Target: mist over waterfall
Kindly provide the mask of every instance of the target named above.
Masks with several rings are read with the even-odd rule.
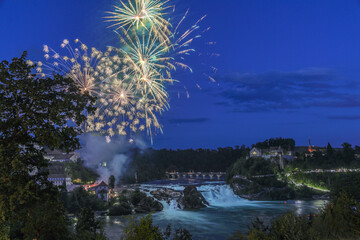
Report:
[[[89,134],[84,134],[80,136],[81,148],[78,152],[79,152],[81,159],[84,160],[86,166],[96,171],[100,176],[99,181],[103,181],[107,182],[110,176],[113,175],[118,179],[126,170],[130,163],[132,159],[132,153],[134,149],[146,149],[146,144],[139,138],[134,138],[132,142],[124,136],[120,136],[112,137],[109,142],[109,138],[104,136],[97,136]]]
[[[229,185],[221,184],[223,185],[206,185],[198,186],[197,188],[203,195],[206,200],[210,205],[210,206],[223,207],[228,207],[232,206],[245,205],[248,201],[244,199],[241,198],[235,194]]]
[[[211,207],[223,207],[240,206],[245,205],[249,203],[249,201],[241,198],[235,194],[229,185],[225,184],[225,182],[215,182],[211,183],[207,182],[204,183],[196,186],[198,191],[202,194]],[[182,210],[178,206],[175,200],[171,200],[170,202],[163,201],[162,203],[164,206],[164,210],[172,212]],[[170,188],[177,191],[183,191],[185,187],[180,184],[171,184],[169,185],[157,185],[157,187],[164,188]],[[143,185],[143,188],[151,190],[154,190],[154,186],[150,185]]]

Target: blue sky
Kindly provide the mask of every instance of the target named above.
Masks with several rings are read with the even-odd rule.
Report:
[[[174,75],[181,83],[169,87],[171,109],[161,116],[164,134],[155,136],[153,147],[158,148],[214,148],[224,146],[247,145],[272,137],[293,137],[298,145],[306,145],[310,136],[313,144],[323,146],[329,142],[335,147],[346,141],[354,145],[360,145],[360,5],[358,0],[271,0],[176,0],[176,18],[181,18],[183,12],[190,8],[190,13],[184,26],[188,26],[206,14],[206,18],[200,25],[205,28],[211,26],[210,30],[193,44],[198,53],[186,60],[194,69],[194,73],[178,72]],[[116,46],[119,44],[116,36],[104,21],[105,11],[111,10],[115,0],[0,0],[0,59],[10,59],[15,56],[19,56],[23,50],[28,50],[30,58],[42,60],[42,45],[47,44],[57,49],[64,38],[72,40],[78,38],[89,45],[103,50],[108,45]],[[211,73],[211,65],[219,69],[214,76],[216,83],[211,82],[206,75]],[[186,98],[183,85],[189,90],[190,98]],[[217,42],[210,46],[208,42]]]

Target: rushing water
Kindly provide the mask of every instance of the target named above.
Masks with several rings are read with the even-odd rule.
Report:
[[[256,217],[268,221],[274,217],[288,211],[294,211],[298,214],[316,213],[317,209],[323,206],[325,202],[321,200],[311,201],[249,201],[241,198],[234,194],[231,188],[223,182],[202,182],[194,181],[190,182],[184,181],[157,181],[141,185],[141,188],[151,190],[161,187],[171,188],[175,190],[184,190],[184,185],[193,184],[197,185],[197,189],[201,192],[210,205],[209,207],[198,210],[182,210],[178,209],[176,201],[172,201],[168,204],[162,201],[165,210],[153,214],[153,223],[164,228],[170,223],[174,227],[186,228],[193,235],[193,239],[204,240],[202,239],[215,240],[226,239],[237,231],[246,232],[247,228]],[[111,240],[120,239],[122,227],[127,218],[121,217],[105,217],[105,228],[107,236]]]

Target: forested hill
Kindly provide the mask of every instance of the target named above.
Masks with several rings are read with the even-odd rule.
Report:
[[[180,171],[221,171],[225,172],[237,159],[248,156],[250,149],[244,146],[239,147],[237,146],[234,148],[231,147],[221,148],[216,149],[218,150],[204,149],[171,150],[166,149],[156,150],[152,149],[148,149],[141,153],[135,153],[131,162],[125,174],[122,178],[122,183],[133,183],[135,180],[135,172],[137,172],[139,182],[141,182],[158,179],[165,177],[165,172],[173,170]]]

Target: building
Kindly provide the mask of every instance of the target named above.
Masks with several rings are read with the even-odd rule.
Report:
[[[98,198],[104,200],[104,201],[108,201],[109,195],[109,187],[103,180],[99,185],[89,188],[88,191],[93,191]]]
[[[50,149],[46,150],[46,153],[44,157],[50,161],[51,162],[60,162],[75,161],[80,157],[78,153],[74,152],[66,153],[56,149],[52,150],[48,150]]]
[[[49,174],[47,179],[55,185],[57,186],[61,186],[65,180],[66,186],[71,186],[72,184],[71,178],[65,174]]]
[[[325,155],[327,150],[328,149],[324,147],[320,147],[312,145],[311,144],[310,139],[309,141],[309,145],[307,146],[299,146],[295,147],[294,152],[295,158],[298,158],[296,157],[303,154],[306,157],[311,157],[313,156],[315,152],[319,152],[323,154],[321,155]],[[334,148],[334,150],[338,150],[336,149]]]
[[[278,163],[282,169],[284,168],[286,160],[287,161],[292,161],[293,159],[293,151],[288,151],[281,148],[281,146],[277,146],[279,147],[271,147],[266,149],[262,149],[258,148],[255,147],[250,150],[250,158],[259,157],[263,158],[267,160],[273,161]]]
[[[288,161],[291,161],[293,158],[293,151],[288,151],[281,148],[281,146],[277,146],[279,147],[271,147],[266,149],[262,149],[258,148],[255,147],[250,150],[250,158],[253,157],[260,157],[266,159],[283,158]]]

